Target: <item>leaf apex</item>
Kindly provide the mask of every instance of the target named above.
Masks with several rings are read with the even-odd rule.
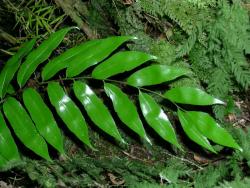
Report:
[[[240,145],[237,149],[241,152],[243,152],[244,151],[242,147],[241,149]]]
[[[215,105],[216,104],[226,105],[226,103],[219,99],[215,98],[214,101]]]
[[[146,136],[143,138],[152,146],[153,145],[150,139]]]
[[[157,56],[151,55],[152,60],[157,60],[159,58]]]

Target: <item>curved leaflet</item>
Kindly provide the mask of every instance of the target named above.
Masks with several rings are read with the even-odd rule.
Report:
[[[36,39],[33,39],[23,44],[16,54],[14,55],[7,61],[0,74],[0,98],[3,98],[7,91],[9,84],[13,78],[20,65],[22,58],[28,54],[32,49],[36,41]]]
[[[157,59],[157,57],[142,52],[134,51],[126,51],[122,52],[119,52],[109,58],[96,67],[92,73],[92,76],[97,79],[105,79],[114,75],[125,72],[125,71],[129,71],[139,66],[148,61]]]
[[[139,99],[140,105],[143,115],[145,118],[148,124],[165,140],[169,142],[179,148],[181,148],[181,147],[178,142],[175,132],[167,116],[161,108],[154,100],[151,96],[145,93],[141,92],[139,94]]]
[[[122,142],[124,142],[124,141],[120,135],[120,134],[112,117],[112,116],[101,100],[94,93],[89,86],[82,82],[78,81],[76,81],[75,83],[74,81],[73,89],[76,96],[80,102],[81,102],[92,121],[101,129],[109,135]]]
[[[59,45],[64,38],[67,33],[71,28],[64,28],[50,35],[49,38],[44,41],[38,48],[34,50],[27,56],[26,60],[22,65],[19,70],[17,76],[17,80],[20,87],[24,86],[24,85],[27,81],[33,72],[34,72],[38,65],[47,60],[50,55],[55,48]]]
[[[216,152],[210,144],[206,137],[202,135],[198,129],[194,126],[190,120],[185,117],[185,113],[182,111],[178,109],[178,116],[180,121],[183,128],[183,129],[189,138],[198,144],[205,148],[214,153],[216,153]]]
[[[55,82],[52,82],[48,84],[48,88],[47,88],[50,101],[55,108],[58,114],[63,121],[72,133],[73,133],[85,144],[89,147],[93,149],[93,147],[90,142],[88,132],[88,128],[85,120],[80,110],[76,105],[69,97],[62,88],[59,83]]]
[[[138,71],[133,74],[127,79],[127,83],[130,85],[137,87],[143,86],[147,86],[161,84],[161,83],[173,80],[181,76],[186,75],[190,73],[190,70],[182,68],[164,65],[152,65]]]
[[[141,121],[135,105],[133,104],[126,94],[123,93],[118,87],[111,84],[106,83],[104,87],[106,93],[112,101],[113,105],[115,110],[122,122],[141,137],[143,138],[152,145],[151,141],[150,140],[147,136],[142,123]]]
[[[84,57],[85,59],[87,55],[88,56],[91,51],[92,48],[91,47],[95,45],[100,41],[98,40],[92,40],[90,41],[89,41],[67,50],[67,51],[56,57],[47,63],[42,71],[42,79],[44,80],[48,80],[61,70],[68,67],[70,63],[72,64],[83,63]]]
[[[72,62],[68,67],[66,73],[67,77],[73,77],[78,75],[85,70],[91,66],[92,66],[98,63],[106,58],[117,48],[123,43],[129,40],[136,39],[135,37],[127,36],[118,36],[116,37],[111,37],[104,39],[99,40],[97,44],[91,47],[87,56],[82,59],[80,63],[78,63]]]
[[[173,102],[185,104],[198,105],[206,105],[221,104],[225,104],[224,102],[208,94],[204,91],[200,89],[191,87],[176,87],[166,92],[164,95],[166,98]]]
[[[23,95],[23,99],[25,106],[29,113],[36,127],[39,132],[47,142],[51,145],[61,153],[65,153],[63,147],[63,139],[59,128],[58,127],[56,122],[51,112],[44,102],[42,98],[36,90],[31,88],[29,88],[24,91]]]
[[[230,134],[223,128],[208,114],[203,112],[191,111],[186,111],[188,112],[183,112],[182,115],[200,131],[202,135],[206,136],[209,139],[218,144],[225,146],[234,148],[239,150],[242,151],[242,148],[238,145]]]
[[[35,127],[35,126],[27,113],[20,103],[15,99],[11,97],[9,97],[3,105],[4,113],[18,138],[20,139],[25,146],[34,152],[38,155],[47,160],[51,160],[48,151],[47,144],[37,131]]]
[[[1,111],[0,113],[0,155],[6,160],[6,164],[9,162],[15,161],[19,161],[20,160],[20,156],[17,147],[13,138],[10,131],[7,126],[3,116],[2,115]]]

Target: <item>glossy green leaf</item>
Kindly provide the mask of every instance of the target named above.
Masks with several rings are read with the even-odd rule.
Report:
[[[143,86],[147,86],[161,84],[161,83],[173,80],[181,76],[186,75],[190,73],[190,70],[182,68],[164,65],[155,64],[142,69],[136,72],[129,77],[127,81],[130,85],[137,87]]]
[[[119,52],[115,54],[111,57],[96,67],[92,73],[92,76],[97,79],[105,79],[114,75],[125,72],[125,71],[129,71],[137,67],[150,60],[157,59],[156,57],[142,52],[136,51],[125,51],[123,52]]]
[[[22,58],[28,54],[32,49],[36,41],[36,39],[33,39],[23,44],[16,54],[14,55],[7,61],[0,74],[0,98],[3,98],[7,91],[9,84],[13,78],[20,65]]]
[[[184,112],[178,109],[178,116],[180,121],[183,128],[183,129],[189,138],[198,144],[205,148],[214,153],[216,153],[216,152],[210,144],[206,137],[202,135],[202,134],[196,127],[189,119],[189,118],[187,119]]]
[[[91,119],[98,127],[111,136],[118,140],[122,142],[124,142],[124,141],[120,135],[120,134],[112,117],[112,116],[106,107],[103,103],[95,94],[91,89],[89,86],[82,82],[78,81],[76,81],[73,86],[74,92],[79,101],[82,103],[87,113]]]
[[[191,87],[176,87],[166,92],[164,95],[166,98],[173,102],[185,104],[198,105],[206,105],[221,104],[225,104],[224,102],[208,94],[204,91],[200,89]]]
[[[147,136],[142,123],[141,121],[135,105],[131,101],[126,94],[123,93],[117,86],[107,83],[106,83],[104,87],[106,93],[112,101],[114,108],[118,116],[125,125],[127,125],[127,126],[141,137],[151,144],[151,142],[149,138]]]
[[[14,140],[9,129],[8,128],[4,119],[1,112],[0,113],[0,154],[5,160],[6,158],[6,162],[9,161],[18,161],[20,160],[20,156],[16,145]]]
[[[71,28],[64,28],[50,35],[49,38],[44,41],[38,48],[34,50],[27,56],[26,60],[21,66],[18,72],[17,76],[17,80],[20,87],[24,86],[24,85],[38,66],[40,64],[47,60],[50,55],[53,51],[61,42],[64,38],[67,33]]]
[[[58,127],[56,122],[51,112],[44,102],[42,98],[36,90],[31,88],[29,88],[24,91],[23,95],[23,99],[25,106],[29,113],[38,131],[49,144],[50,144],[61,153],[65,153],[63,147],[63,139],[59,128]]]
[[[87,56],[82,59],[80,63],[71,62],[66,72],[67,77],[73,77],[78,75],[85,70],[90,67],[98,63],[106,58],[117,48],[123,43],[129,40],[135,39],[135,37],[127,36],[120,36],[116,37],[110,37],[105,39],[101,39],[97,44],[93,46],[88,50],[89,52]]]
[[[87,57],[91,52],[91,47],[97,44],[101,40],[92,40],[79,45],[69,49],[65,52],[51,60],[50,62],[46,64],[42,72],[42,78],[43,80],[47,80],[51,78],[57,73],[61,70],[68,67],[70,63],[75,64],[80,63],[82,62],[83,64],[85,57]]]
[[[56,82],[52,82],[48,84],[48,88],[47,88],[50,101],[55,108],[58,114],[69,129],[72,133],[73,133],[85,144],[91,148],[93,148],[90,142],[88,133],[88,129],[87,124],[80,110],[67,94],[65,92],[61,86]]]
[[[178,142],[175,132],[166,114],[150,95],[140,92],[139,97],[140,105],[143,115],[145,118],[148,124],[165,140],[178,147],[178,148],[182,148],[181,147]]]
[[[47,144],[37,131],[35,126],[27,113],[21,104],[15,99],[11,97],[9,97],[3,105],[4,113],[18,138],[20,139],[25,146],[40,156],[47,160],[51,160],[48,151]]]
[[[209,139],[216,143],[224,146],[231,147],[237,149],[242,150],[240,146],[236,143],[232,136],[214,120],[209,114],[202,112],[193,111],[189,111],[187,112],[183,112],[183,116],[191,123],[205,136]]]

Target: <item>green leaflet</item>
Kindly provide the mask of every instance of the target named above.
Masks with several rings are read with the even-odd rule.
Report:
[[[147,86],[161,84],[161,83],[173,80],[181,76],[186,75],[190,73],[190,70],[182,68],[164,65],[151,65],[136,72],[129,77],[127,81],[128,83],[129,84],[136,87],[143,86]]]
[[[191,111],[186,111],[188,112],[183,112],[182,115],[199,130],[201,134],[205,136],[209,139],[218,144],[225,146],[234,148],[239,150],[243,150],[242,149],[235,141],[229,133],[223,128],[208,114],[203,112]]]
[[[22,58],[28,54],[32,49],[36,41],[36,39],[33,39],[23,44],[16,54],[11,57],[6,63],[0,74],[0,98],[3,98],[7,91],[9,84],[13,78],[20,65]]]
[[[65,92],[61,86],[56,82],[52,82],[48,84],[48,88],[47,88],[50,101],[55,108],[57,112],[60,117],[64,122],[71,132],[75,134],[81,141],[89,147],[93,149],[89,139],[88,130],[86,122],[80,110],[76,105],[69,97]]]
[[[36,90],[31,88],[29,88],[24,91],[23,95],[23,99],[25,106],[29,113],[36,127],[39,132],[48,143],[50,144],[61,153],[65,153],[63,147],[63,139],[59,128],[58,127],[56,122],[51,112],[44,102],[42,98]]]
[[[2,156],[1,155],[0,153],[0,173],[3,168],[4,170],[4,168],[8,163],[8,161]]]
[[[135,105],[131,101],[126,94],[125,94],[117,87],[111,84],[106,83],[104,87],[106,93],[112,101],[113,105],[115,110],[122,122],[141,137],[151,144],[152,144],[148,137],[147,136],[142,123],[141,121]]]
[[[88,50],[89,52],[87,56],[82,59],[80,63],[78,63],[72,62],[68,67],[66,73],[67,77],[73,77],[78,75],[85,70],[91,66],[92,66],[98,63],[106,58],[118,47],[123,43],[129,40],[136,39],[135,37],[127,36],[119,36],[117,37],[111,37],[104,39],[99,40],[97,44],[93,46]]]
[[[20,87],[24,86],[27,81],[31,75],[35,70],[38,66],[40,64],[47,60],[50,55],[53,51],[61,42],[64,38],[67,33],[71,28],[64,28],[50,35],[49,38],[44,41],[38,48],[34,50],[27,56],[26,60],[22,65],[19,70],[17,76],[17,80]]]
[[[120,134],[112,117],[112,116],[106,107],[103,103],[95,94],[91,89],[89,86],[82,82],[78,81],[76,81],[73,86],[73,89],[75,94],[78,99],[83,105],[84,106],[87,113],[91,119],[98,127],[111,136],[118,140],[122,142],[124,142],[124,141],[120,135]]]
[[[185,117],[185,113],[182,111],[178,109],[178,116],[180,121],[183,128],[183,129],[189,138],[198,144],[205,148],[214,153],[216,153],[216,152],[210,144],[206,137],[202,135],[198,129],[190,121]]]
[[[20,156],[16,145],[14,140],[9,129],[8,128],[4,119],[1,112],[0,113],[0,154],[5,160],[12,161],[18,161],[20,160]]]
[[[35,127],[35,126],[27,113],[20,103],[15,99],[11,97],[9,97],[3,105],[4,113],[18,138],[20,139],[25,146],[40,156],[47,160],[51,160],[48,151],[47,144],[37,131]]]
[[[151,96],[145,93],[140,92],[139,95],[139,99],[140,105],[143,115],[145,118],[148,124],[165,140],[178,147],[178,148],[182,148],[181,147],[178,142],[175,132],[167,116],[161,108],[154,100]]]
[[[141,52],[135,51],[134,51],[126,51],[122,52],[119,52],[114,55],[96,67],[92,73],[92,76],[97,79],[105,79],[114,75],[125,72],[125,71],[129,71],[133,69],[150,60],[157,59],[157,57]]]
[[[81,61],[90,54],[92,48],[91,47],[95,45],[99,42],[101,41],[97,40],[92,40],[87,42],[86,42],[76,47],[74,47],[68,50],[67,51],[51,60],[48,64],[46,64],[42,72],[42,79],[44,80],[48,80],[61,70],[68,67],[70,63],[75,64],[82,62],[82,63],[85,61]]]
[[[221,104],[225,104],[224,102],[208,94],[204,91],[200,89],[191,87],[176,87],[166,92],[164,95],[166,98],[173,102],[185,104],[198,105],[206,105]]]

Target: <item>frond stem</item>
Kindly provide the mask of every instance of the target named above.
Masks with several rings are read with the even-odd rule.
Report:
[[[110,79],[102,79],[102,81],[112,82],[115,83],[124,85],[129,86],[136,88],[140,91],[140,90],[145,91],[158,96],[164,99],[167,99],[162,94],[151,90],[146,88],[134,86],[133,85],[129,85],[129,84],[123,81],[116,80]],[[64,81],[73,80],[71,81],[80,80],[84,80],[82,79],[91,80],[99,80],[97,79],[96,79],[90,76],[80,76],[82,77],[66,78],[62,78],[55,80],[48,81],[42,82],[37,83],[40,85],[42,85],[47,84],[54,81]],[[178,105],[174,102],[170,100],[169,101],[173,104],[179,109],[185,110],[183,109]]]

